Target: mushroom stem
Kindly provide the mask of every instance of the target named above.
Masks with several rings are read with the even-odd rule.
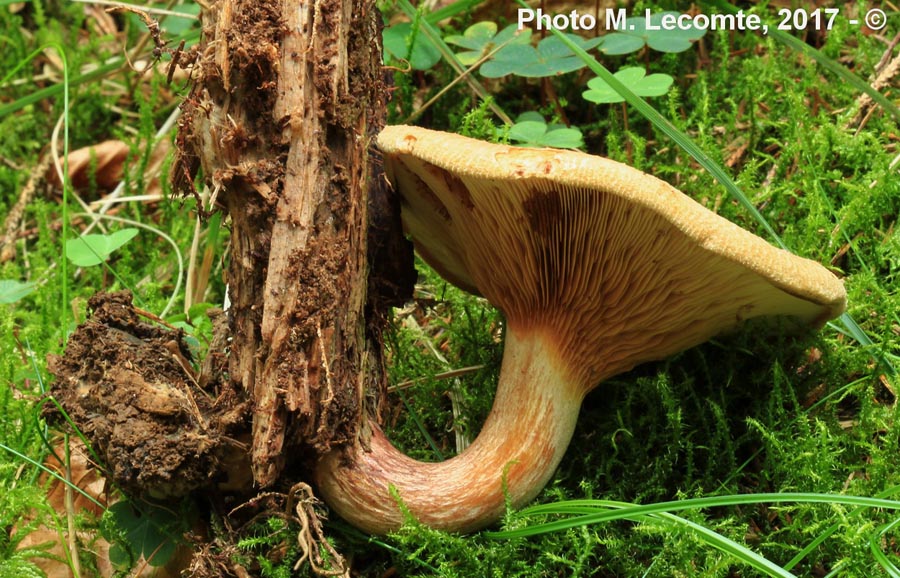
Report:
[[[507,497],[515,508],[533,499],[553,474],[571,439],[586,388],[575,380],[562,362],[558,349],[550,336],[534,329],[519,329],[509,326],[499,382],[493,407],[477,439],[461,454],[440,463],[429,463],[413,460],[392,446],[380,429],[374,428],[369,451],[356,444],[348,450],[331,452],[318,463],[316,475],[319,488],[327,503],[344,519],[369,533],[382,534],[399,528],[405,520],[391,488],[413,516],[430,527],[459,532],[474,531],[499,519],[505,511]]]

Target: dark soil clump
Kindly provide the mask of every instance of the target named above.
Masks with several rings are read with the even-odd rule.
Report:
[[[181,497],[194,490],[208,486],[224,477],[223,467],[233,446],[228,436],[243,420],[244,407],[228,392],[217,391],[219,380],[202,379],[195,370],[182,331],[171,330],[143,321],[133,306],[130,292],[98,293],[88,302],[92,316],[77,329],[69,341],[65,355],[50,357],[50,370],[56,377],[51,392],[103,462],[107,477],[129,494],[159,498]],[[48,405],[47,416],[56,421],[63,421],[55,407]]]

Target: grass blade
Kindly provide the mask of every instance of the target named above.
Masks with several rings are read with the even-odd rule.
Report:
[[[441,54],[443,59],[452,67],[457,74],[466,76],[466,81],[482,100],[488,101],[491,110],[508,125],[514,124],[510,118],[500,107],[496,105],[483,85],[472,74],[466,74],[466,68],[459,60],[450,48],[444,41],[440,32],[434,27],[430,18],[427,16],[419,21],[426,38],[436,47]],[[415,22],[417,13],[415,7],[407,0],[398,0],[397,4],[404,13],[411,21]]]
[[[881,93],[873,88],[858,76],[839,63],[829,58],[820,51],[773,25],[769,25],[769,34],[778,41],[788,47],[811,58],[824,68],[836,75],[842,80],[868,96],[896,119],[900,121],[900,109]],[[702,3],[711,5],[726,13],[737,14],[740,10],[735,6],[724,0],[706,0]]]
[[[0,448],[10,453],[29,464],[34,466],[48,475],[56,479],[62,483],[70,487],[95,504],[103,510],[107,510],[105,505],[76,485],[70,482],[63,477],[41,463],[4,444],[0,443]]]
[[[762,493],[757,494],[718,496],[672,501],[643,505],[631,504],[624,508],[612,511],[607,510],[609,502],[601,500],[574,500],[533,506],[518,512],[516,516],[528,517],[536,515],[559,514],[579,514],[578,516],[508,531],[485,533],[491,538],[511,538],[529,536],[586,525],[622,519],[637,516],[702,508],[765,503],[804,503],[841,504],[895,510],[900,510],[900,501],[849,495],[804,493]]]
[[[795,575],[746,547],[712,530],[694,522],[667,512],[661,512],[649,514],[630,515],[626,513],[634,510],[637,506],[624,502],[601,500],[578,500],[569,502],[560,502],[563,506],[554,513],[600,513],[617,513],[616,519],[626,519],[638,522],[650,519],[673,526],[679,526],[693,533],[698,540],[744,563],[768,576],[783,578],[795,578]],[[486,533],[490,537],[502,537],[499,533]],[[559,504],[548,504],[545,506],[556,506]]]

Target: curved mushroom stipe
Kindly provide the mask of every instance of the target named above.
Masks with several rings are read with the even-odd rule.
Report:
[[[582,398],[599,383],[642,362],[661,359],[698,344],[754,316],[788,315],[817,326],[843,312],[847,301],[842,282],[821,265],[775,247],[708,210],[659,179],[613,161],[576,152],[508,147],[415,127],[385,127],[377,139],[389,178],[402,197],[402,219],[420,254],[441,274],[458,286],[483,295],[507,316],[504,358],[493,408],[478,438],[460,455],[437,464],[413,461],[394,448],[375,425],[368,448],[359,443],[323,457],[315,473],[321,493],[338,514],[361,529],[378,534],[398,528],[404,521],[397,497],[414,517],[427,525],[451,531],[473,531],[499,519],[508,501],[517,508],[535,497],[554,472],[570,440]]]
[[[514,507],[526,504],[543,488],[561,460],[573,433],[584,392],[568,376],[560,361],[547,353],[554,347],[537,335],[519,336],[511,331],[506,339],[500,377],[492,410],[477,438],[464,452],[443,462],[429,463],[412,460],[392,446],[380,429],[375,429],[370,441],[371,451],[358,449],[349,457],[337,452],[330,453],[317,468],[318,484],[327,504],[343,518],[369,533],[382,534],[399,528],[404,520],[396,499],[391,492],[392,487],[414,517],[430,527],[462,532],[474,531],[498,519],[503,514],[507,495]]]

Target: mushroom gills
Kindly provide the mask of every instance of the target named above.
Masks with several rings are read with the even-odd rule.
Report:
[[[821,265],[775,247],[708,210],[659,179],[610,160],[569,151],[514,148],[417,127],[386,127],[377,139],[388,177],[402,198],[402,219],[421,256],[450,282],[482,296],[503,311],[507,319],[504,358],[494,406],[478,438],[460,455],[438,464],[416,462],[394,449],[376,426],[369,447],[359,443],[324,457],[315,472],[325,500],[344,518],[368,532],[381,533],[395,529],[404,521],[398,498],[419,521],[444,530],[471,531],[497,520],[505,510],[505,488],[515,507],[533,498],[552,475],[570,440],[582,398],[600,382],[645,361],[658,360],[698,344],[755,316],[788,315],[815,326],[843,312],[847,300],[842,282]]]

